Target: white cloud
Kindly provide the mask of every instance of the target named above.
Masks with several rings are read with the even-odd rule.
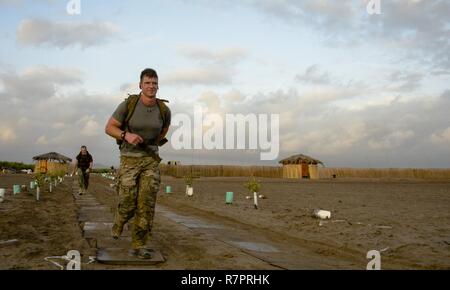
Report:
[[[204,68],[200,68],[180,69],[172,72],[166,75],[162,81],[164,84],[179,85],[193,85],[197,84],[208,85],[212,85],[231,84],[231,72],[226,70],[222,70],[214,67],[208,68]]]
[[[230,102],[235,103],[239,103],[244,101],[246,97],[245,95],[244,95],[239,91],[235,89],[234,89],[229,92],[224,94],[224,99]]]
[[[179,53],[193,60],[206,61],[217,63],[226,64],[235,63],[242,59],[246,57],[248,53],[245,49],[236,47],[225,48],[217,51],[212,50],[204,47],[196,46],[183,46],[178,49]]]
[[[40,136],[36,141],[35,144],[38,145],[48,145],[49,142],[48,141],[46,136],[44,135]]]
[[[412,130],[409,130],[405,131],[396,131],[382,137],[381,139],[377,140],[372,139],[368,141],[368,143],[369,147],[376,150],[383,149],[390,149],[404,145],[405,142],[410,139],[415,135],[413,131]]]
[[[132,93],[139,92],[140,91],[138,83],[125,83],[120,86],[120,91],[123,92],[128,93]]]
[[[405,92],[409,92],[413,91],[421,86],[421,82],[425,76],[421,73],[412,72],[398,71],[398,70],[391,73],[387,79],[388,83],[385,88],[387,90]]]
[[[29,20],[23,20],[20,24],[17,30],[17,38],[20,44],[33,46],[48,45],[57,47],[61,49],[78,45],[83,48],[94,46],[98,46],[104,44],[117,36],[118,32],[118,28],[110,22],[87,22],[83,23],[77,22],[56,22],[40,19],[33,19]]]
[[[245,49],[232,47],[219,50],[212,50],[206,47],[194,46],[181,46],[178,50],[179,53],[195,63],[192,67],[180,69],[177,69],[169,73],[161,80],[163,84],[180,85],[224,85],[232,83],[236,65],[248,55]]]
[[[63,122],[57,122],[53,124],[52,123],[52,128],[57,129],[62,129],[66,127],[66,124]]]
[[[450,145],[450,127],[447,128],[443,130],[432,134],[430,139],[431,139],[432,142],[436,144],[445,144]]]
[[[217,113],[221,112],[222,111],[220,98],[219,97],[216,93],[211,91],[207,91],[207,92],[202,93],[198,99],[199,102],[204,104],[208,108],[208,112]]]
[[[100,132],[100,125],[95,120],[91,119],[87,120],[86,119],[85,123],[80,132],[81,136],[91,137],[94,136],[98,136]]]
[[[17,137],[15,132],[14,132],[13,128],[6,126],[2,125],[4,126],[0,126],[0,141],[3,143],[10,143],[14,142]]]
[[[0,97],[10,101],[39,101],[55,96],[57,85],[72,85],[81,83],[81,72],[77,69],[43,66],[36,66],[24,70],[22,74],[18,75],[13,72],[0,72],[0,81],[3,85],[3,89],[0,93]]]
[[[315,0],[244,0],[226,1],[228,5],[223,5],[222,1],[206,0],[202,1],[182,0],[190,3],[204,6],[209,5],[217,9],[227,9],[231,6],[239,7],[244,5],[262,13],[262,15],[272,17],[294,27],[302,26],[310,29],[314,33],[321,37],[324,42],[330,44],[335,48],[337,44],[352,45],[376,44],[387,54],[396,54],[396,61],[413,63],[426,64],[437,73],[450,74],[450,42],[448,41],[450,34],[449,28],[450,2],[445,0],[429,0],[425,1],[407,0],[381,0],[381,15],[369,15],[365,9],[370,0],[357,1]]]
[[[313,65],[309,67],[308,67],[303,74],[299,74],[296,76],[296,80],[306,83],[319,84],[328,84],[331,82],[330,73],[326,72],[321,73],[318,65]]]

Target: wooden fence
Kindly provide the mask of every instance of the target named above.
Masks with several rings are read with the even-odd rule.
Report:
[[[161,174],[177,177],[183,177],[191,174],[195,177],[248,177],[250,176],[272,178],[283,178],[283,166],[239,166],[217,165],[171,165],[161,164]],[[404,168],[330,168],[318,167],[318,173],[319,179],[329,179],[334,177],[339,178],[397,178],[441,180],[450,179],[450,169],[430,169]]]

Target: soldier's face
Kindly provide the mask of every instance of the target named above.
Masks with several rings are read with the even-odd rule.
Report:
[[[81,152],[84,156],[87,152],[87,149],[85,148],[81,148]]]
[[[140,84],[140,88],[141,88],[143,94],[147,97],[151,98],[155,97],[159,88],[158,85],[158,79],[156,78],[151,78],[147,76],[144,76]]]

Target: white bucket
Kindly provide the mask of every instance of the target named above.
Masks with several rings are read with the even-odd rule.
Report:
[[[3,202],[5,195],[6,190],[4,188],[0,188],[0,202]]]
[[[316,209],[315,211],[314,209],[314,216],[321,219],[330,219],[331,217],[331,212],[329,211]]]
[[[193,187],[188,187],[187,190],[187,195],[189,196],[193,196]]]

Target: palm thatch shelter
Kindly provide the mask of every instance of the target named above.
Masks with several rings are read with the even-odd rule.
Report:
[[[68,174],[69,170],[69,165],[72,159],[61,154],[54,152],[50,152],[45,154],[44,154],[33,157],[32,159],[36,161],[35,170],[36,173],[48,174],[55,173],[59,171],[63,171]]]
[[[278,161],[283,165],[283,178],[292,178],[299,179],[297,178],[314,179],[319,179],[318,165],[321,164],[324,166],[323,162],[319,160],[303,154],[299,154],[280,160],[282,161]]]

